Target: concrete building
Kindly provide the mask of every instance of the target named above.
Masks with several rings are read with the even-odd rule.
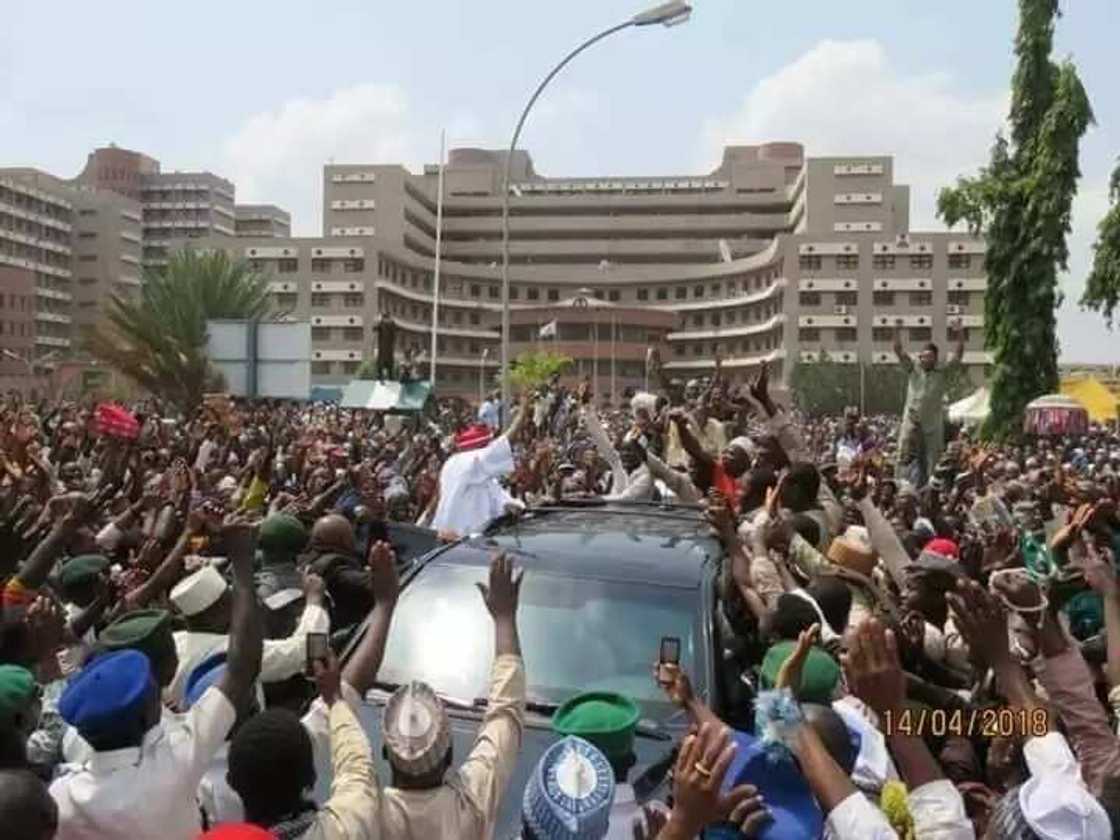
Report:
[[[206,237],[219,240],[236,237],[235,188],[230,181],[208,172],[162,172],[159,161],[144,154],[111,146],[96,149],[89,154],[85,167],[75,180],[79,184],[116,192],[138,201],[142,210],[143,265],[157,267],[166,263],[169,243],[176,240]]]
[[[513,352],[536,344],[532,336],[541,308],[558,307],[584,293],[623,313],[624,344],[643,350],[657,345],[671,375],[685,380],[711,372],[716,347],[722,350],[726,375],[743,381],[767,361],[774,375],[785,380],[796,361],[826,354],[842,364],[894,364],[890,338],[897,325],[910,349],[931,340],[946,345],[948,325],[959,317],[967,333],[966,365],[978,380],[989,360],[983,349],[984,243],[965,234],[909,230],[909,188],[894,182],[892,157],[811,158],[797,142],[727,147],[719,167],[704,175],[549,178],[537,174],[527,152],[517,151],[512,163],[510,234]],[[243,238],[235,249],[274,274],[273,290],[278,309],[313,320],[313,384],[341,385],[374,350],[373,327],[384,310],[398,323],[397,344],[427,353],[431,341],[438,167],[415,174],[398,165],[325,165],[322,238]],[[505,152],[456,148],[445,170],[442,280],[438,323],[439,371],[436,384],[442,391],[476,395],[479,368],[496,372],[499,361],[501,190]],[[584,371],[599,357],[598,391],[610,393],[607,344],[577,339],[560,341]],[[644,364],[628,357],[613,377],[617,391],[643,385]],[[644,324],[634,313],[647,312],[656,323]],[[661,330],[663,316],[673,327]]]
[[[235,208],[235,230],[238,237],[288,238],[291,234],[289,213],[274,205],[249,205],[237,204]]]

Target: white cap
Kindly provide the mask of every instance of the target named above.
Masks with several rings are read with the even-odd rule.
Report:
[[[211,566],[208,565],[179,582],[171,591],[170,600],[184,616],[190,617],[199,614],[217,602],[227,590],[228,586],[221,573]]]
[[[282,589],[264,598],[263,602],[270,610],[275,611],[282,609],[304,597],[304,593],[301,589],[293,588]]]
[[[400,772],[413,777],[424,775],[438,767],[445,757],[451,745],[450,724],[442,702],[431,687],[424,683],[414,681],[397,689],[386,704],[383,714],[382,732],[390,763]]]
[[[1030,827],[1041,840],[1082,840],[1086,838],[1111,838],[1111,825],[1107,813],[1085,786],[1080,775],[1080,768],[1065,739],[1060,733],[1052,732],[1043,737],[1029,739],[1024,746],[1024,757],[1032,777],[1020,787],[1018,797],[1022,815]]]
[[[860,789],[876,791],[880,790],[887,781],[897,779],[898,775],[886,745],[885,738],[874,723],[868,719],[867,714],[875,714],[855,697],[849,695],[833,702],[832,707],[841,718],[849,731],[858,734],[860,741],[859,750],[852,773],[852,779]]]

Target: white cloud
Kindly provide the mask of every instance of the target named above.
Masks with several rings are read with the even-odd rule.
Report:
[[[936,190],[984,162],[1006,110],[1006,95],[976,95],[956,89],[949,73],[905,75],[892,67],[884,46],[876,40],[824,41],[754,86],[735,113],[708,123],[703,134],[707,162],[717,161],[722,145],[788,139],[804,143],[808,155],[885,154],[895,155],[896,181],[912,185],[912,224],[917,227],[933,225]]]
[[[1007,93],[991,94],[966,90],[951,74],[941,72],[907,75],[891,65],[886,49],[876,40],[824,41],[751,88],[737,111],[706,123],[701,141],[705,168],[717,164],[723,145],[788,140],[802,142],[809,156],[893,154],[896,182],[911,185],[912,229],[944,229],[935,216],[936,192],[963,174],[972,174],[987,161],[996,132],[1002,126],[1007,110]],[[1089,264],[1097,224],[1108,204],[1105,183],[1084,183],[1074,204],[1070,273],[1062,279],[1068,300],[1059,313],[1059,331],[1064,359],[1080,361],[1109,360],[1114,342],[1098,316],[1081,313],[1076,305]]]
[[[223,145],[224,171],[237,186],[238,201],[246,203],[276,203],[292,213],[293,232],[302,235],[317,235],[321,232],[322,166],[332,160],[338,163],[411,163],[418,150],[413,122],[405,95],[396,85],[371,83],[338,90],[325,99],[293,99],[272,110],[252,115]]]

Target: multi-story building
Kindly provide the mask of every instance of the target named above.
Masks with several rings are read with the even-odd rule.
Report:
[[[948,326],[959,318],[967,334],[966,363],[975,379],[983,375],[984,242],[964,234],[909,231],[909,188],[894,183],[892,157],[806,158],[800,143],[726,147],[720,167],[705,175],[546,178],[536,173],[526,151],[514,153],[510,201],[511,351],[536,346],[534,311],[590,295],[602,310],[617,308],[623,339],[631,356],[657,345],[671,375],[686,379],[709,373],[718,346],[726,374],[742,381],[767,361],[774,376],[786,379],[795,362],[825,353],[839,363],[892,364],[891,339],[899,326],[905,344],[946,343]],[[398,165],[329,165],[324,167],[323,238],[239,239],[239,252],[274,274],[273,289],[279,309],[312,320],[315,384],[337,385],[347,381],[374,346],[372,331],[382,311],[394,316],[401,348],[431,346],[438,167],[428,166],[418,175]],[[479,368],[495,370],[500,361],[501,193],[506,152],[457,148],[445,168],[437,384],[442,391],[476,394]],[[611,378],[607,357],[610,328],[601,323],[598,340],[560,339],[585,372],[600,358],[597,388],[608,394]],[[614,372],[615,388],[641,387],[644,363],[629,357]],[[649,312],[654,321],[646,325],[634,312]]]
[[[90,153],[85,167],[75,180],[81,184],[116,192],[139,201],[142,213],[143,265],[157,267],[166,263],[169,243],[175,240],[207,237],[214,239],[236,237],[235,188],[230,181],[208,172],[162,172],[158,161],[139,152],[109,146],[96,149]]]
[[[27,392],[39,385],[36,363],[62,355],[71,348],[72,330],[71,305],[73,297],[72,256],[74,205],[68,190],[56,190],[54,180],[33,168],[0,168],[0,297],[5,298],[5,307],[0,312],[0,352],[0,377],[7,387]]]
[[[274,205],[255,205],[237,204],[235,208],[235,229],[237,237],[260,237],[285,238],[290,237],[290,216],[288,212]]]

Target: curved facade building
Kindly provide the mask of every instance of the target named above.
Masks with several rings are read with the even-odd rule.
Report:
[[[537,344],[533,333],[542,312],[583,296],[599,302],[612,326],[616,351],[613,377],[606,344],[562,321],[560,343],[585,372],[598,368],[598,392],[643,386],[644,353],[657,346],[671,375],[686,379],[710,372],[717,346],[731,378],[743,381],[767,361],[775,375],[785,378],[795,360],[827,354],[840,363],[892,364],[891,339],[896,324],[909,344],[946,343],[946,326],[959,317],[968,334],[966,362],[979,378],[987,361],[983,348],[984,243],[963,234],[910,232],[908,187],[894,184],[891,157],[807,158],[798,142],[726,147],[719,168],[702,175],[549,178],[538,174],[528,153],[518,150],[512,162],[510,240],[513,352]],[[398,165],[327,165],[323,173],[323,238],[238,239],[236,249],[273,275],[276,309],[313,322],[314,384],[342,385],[373,352],[373,328],[382,310],[394,316],[401,346],[429,350],[434,286],[438,166],[415,174]],[[497,369],[500,357],[501,191],[506,152],[472,148],[451,150],[445,173],[437,384],[441,391],[477,395],[479,369]]]

